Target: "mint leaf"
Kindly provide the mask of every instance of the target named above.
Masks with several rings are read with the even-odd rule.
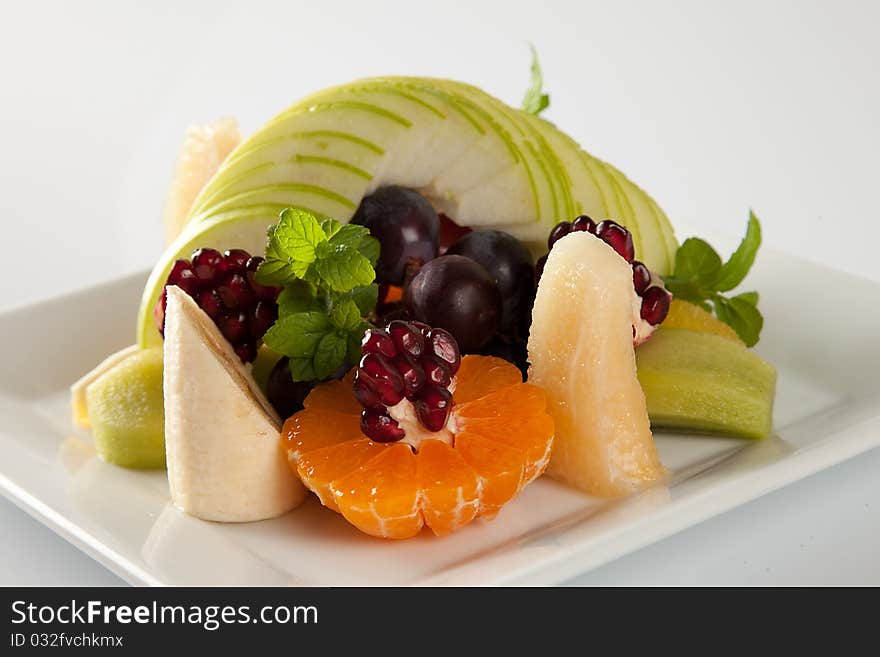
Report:
[[[720,320],[732,327],[747,346],[752,347],[758,342],[763,324],[763,317],[757,307],[747,300],[737,297],[727,299],[719,295],[713,301],[716,314]]]
[[[319,220],[320,225],[329,241],[343,226],[342,223],[334,219],[328,217],[324,217]]]
[[[522,108],[527,114],[538,115],[549,106],[549,95],[543,92],[543,76],[534,45],[530,44],[532,54],[531,73],[530,85],[526,92],[522,102]]]
[[[330,322],[335,328],[346,332],[355,330],[363,322],[361,313],[355,301],[350,295],[339,300],[335,305],[330,313]]]
[[[704,240],[697,238],[688,238],[679,248],[676,254],[673,278],[699,283],[714,280],[722,266],[721,258],[714,249]]]
[[[315,377],[319,380],[327,378],[343,365],[345,364],[347,348],[347,337],[345,333],[333,332],[323,336],[318,344],[315,352],[313,364]]]
[[[314,311],[319,312],[325,309],[326,305],[321,303],[316,297],[314,288],[305,281],[294,281],[286,286],[280,294],[277,300],[279,308],[279,316],[283,317],[289,315],[306,312]]]
[[[315,353],[319,343],[324,336],[333,330],[326,312],[314,311],[308,311],[280,317],[265,334],[263,340],[272,350],[292,358],[311,358]]]
[[[312,381],[316,379],[316,376],[312,357],[307,358],[289,358],[289,366],[292,378],[294,382],[302,381]]]
[[[380,253],[380,244],[378,240],[370,236],[362,237],[357,249],[367,259],[374,268],[378,261]]]
[[[378,300],[378,285],[374,283],[373,284],[355,287],[351,291],[351,295],[360,312],[361,316],[369,315],[376,307]]]
[[[757,307],[759,299],[759,295],[757,291],[752,291],[750,292],[742,293],[733,298],[739,299]]]
[[[312,213],[294,208],[289,208],[282,211],[278,223],[269,230],[265,258],[256,273],[256,281],[262,285],[275,286],[284,285],[295,280],[303,278],[310,264],[316,260],[318,246],[327,241],[326,235],[317,219]]]
[[[315,269],[323,285],[334,291],[341,292],[349,291],[354,287],[371,284],[375,278],[375,272],[369,259],[356,250],[342,246],[338,246],[322,255],[316,263]]]
[[[362,321],[360,325],[356,330],[352,331],[348,334],[347,355],[347,362],[353,364],[358,363],[362,355],[362,342],[365,331],[372,326],[368,323]]]
[[[727,291],[731,290],[741,283],[752,266],[762,240],[760,222],[751,210],[746,235],[736,250],[721,268],[716,277],[713,287],[718,291]]]
[[[358,248],[363,238],[370,235],[369,229],[363,226],[355,224],[346,224],[340,226],[329,238],[329,243],[334,246],[344,246],[356,249]]]

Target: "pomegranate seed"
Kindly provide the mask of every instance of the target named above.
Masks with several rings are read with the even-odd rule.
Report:
[[[195,297],[200,285],[191,264],[186,260],[182,259],[178,259],[173,266],[167,280],[167,284],[178,286],[191,297]]]
[[[572,222],[564,221],[557,224],[551,231],[548,240],[548,248],[552,249],[554,245],[558,240],[567,235],[572,231]]]
[[[361,376],[360,371],[355,374],[353,386],[354,394],[360,404],[367,409],[373,409],[384,410],[381,399],[378,393],[374,391],[366,376]]]
[[[264,301],[275,302],[282,289],[281,287],[263,286],[256,281],[255,274],[260,265],[265,259],[258,256],[254,256],[249,259],[246,264],[246,278],[253,292],[257,298]]]
[[[247,335],[247,327],[248,325],[247,316],[242,312],[224,314],[217,318],[216,323],[221,332],[224,336],[232,345],[236,345],[244,341]]]
[[[256,358],[257,354],[257,349],[255,343],[249,341],[239,344],[234,347],[234,351],[239,357],[243,363],[253,362]]]
[[[448,331],[439,328],[429,329],[427,336],[427,351],[446,364],[451,376],[456,375],[461,363],[461,358],[459,348],[455,339]]]
[[[633,278],[634,288],[637,294],[641,296],[645,289],[650,285],[652,278],[649,270],[641,261],[633,261],[632,265],[633,273]]]
[[[446,364],[438,358],[429,355],[422,358],[421,363],[424,370],[424,374],[428,382],[445,388],[451,384],[451,377],[450,372]]]
[[[201,291],[197,299],[197,302],[201,309],[213,319],[216,319],[224,309],[224,305],[218,292],[213,289],[209,288]]]
[[[356,376],[362,379],[372,390],[378,394],[383,404],[390,407],[400,402],[404,396],[404,385],[402,377],[390,360],[379,354],[368,354],[362,357]]]
[[[362,342],[362,353],[376,353],[381,354],[389,358],[393,358],[397,355],[397,351],[390,335],[385,331],[381,329],[368,329],[365,333]]]
[[[436,432],[442,429],[446,423],[452,406],[452,395],[448,389],[434,385],[427,385],[421,390],[415,403],[416,411],[420,421],[428,430]]]
[[[420,330],[409,323],[399,320],[394,320],[388,326],[388,332],[399,354],[405,353],[417,359],[425,352],[425,337]]]
[[[224,252],[225,262],[228,270],[239,273],[245,273],[247,264],[251,257],[248,252],[241,249],[231,249]]]
[[[609,220],[604,220],[598,224],[595,230],[595,234],[617,251],[621,256],[631,263],[634,258],[634,246],[631,233],[625,228],[616,222]]]
[[[421,331],[423,335],[427,337],[427,333],[432,329],[428,324],[418,321],[414,320],[409,323],[415,327],[420,331]]]
[[[246,279],[243,275],[235,273],[227,275],[218,287],[216,288],[225,306],[231,310],[248,309],[252,307],[256,300],[255,296]]]
[[[580,215],[572,224],[572,230],[575,231],[588,232],[592,234],[596,234],[597,226],[595,222],[587,215]]]
[[[393,361],[403,380],[405,397],[410,400],[413,400],[416,394],[426,382],[426,373],[420,365],[414,362],[412,358],[406,354],[402,354]]]
[[[546,255],[540,257],[536,263],[535,267],[536,273],[536,285],[540,280],[549,254],[544,254]]]
[[[164,339],[164,331],[165,313],[167,301],[167,288],[163,288],[162,292],[157,302],[153,312],[155,323],[160,334]]]
[[[373,410],[363,410],[361,416],[361,430],[364,435],[376,442],[389,443],[401,440],[405,435],[404,431],[395,420],[385,413]]]
[[[259,301],[254,310],[250,325],[250,332],[252,337],[256,340],[260,340],[269,328],[274,324],[278,317],[278,307],[274,303],[263,301]]]
[[[667,290],[657,286],[652,286],[647,288],[642,296],[642,303],[640,311],[641,318],[650,324],[655,326],[661,324],[668,314],[670,306],[671,296]]]
[[[192,266],[195,274],[201,283],[206,284],[213,284],[225,270],[225,263],[223,255],[219,252],[213,249],[207,248],[202,248],[195,251],[192,256]]]

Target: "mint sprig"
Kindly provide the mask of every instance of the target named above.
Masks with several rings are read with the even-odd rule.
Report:
[[[744,292],[731,297],[722,294],[736,288],[744,279],[752,266],[761,243],[761,228],[757,218],[751,210],[746,235],[729,259],[725,262],[707,242],[698,238],[689,238],[682,243],[676,254],[673,275],[664,278],[665,286],[675,297],[692,303],[708,311],[713,309],[718,319],[732,327],[745,344],[750,347],[758,342],[763,324],[763,317],[757,307],[759,297],[757,292]]]
[[[284,288],[278,298],[279,318],[262,338],[271,349],[290,358],[290,369],[294,381],[324,380],[346,363],[353,364],[359,358],[361,337],[369,324],[363,319],[375,306],[378,294],[374,267],[379,255],[379,244],[362,225],[342,224],[330,218],[320,218],[305,210],[289,208],[281,213],[278,223],[269,229],[265,260],[255,274],[257,283]]]
[[[522,108],[527,114],[538,115],[549,106],[550,100],[548,94],[543,92],[543,76],[536,50],[532,44],[530,44],[532,55],[530,87],[527,90],[522,102]]]

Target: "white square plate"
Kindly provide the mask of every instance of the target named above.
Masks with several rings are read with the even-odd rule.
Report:
[[[779,368],[774,437],[762,442],[669,434],[657,435],[661,458],[674,474],[669,484],[616,502],[598,501],[545,479],[533,483],[492,522],[477,521],[456,534],[438,540],[427,532],[405,542],[388,542],[364,536],[313,500],[280,518],[259,523],[226,525],[198,521],[170,506],[165,472],[133,472],[102,463],[95,455],[87,432],[74,429],[69,418],[68,385],[109,353],[132,342],[134,316],[144,278],[142,274],[0,315],[0,489],[15,503],[130,582],[138,584],[275,585],[546,584],[564,580],[880,444],[880,286],[799,259],[764,250],[749,280],[760,292],[766,324],[758,351]]]

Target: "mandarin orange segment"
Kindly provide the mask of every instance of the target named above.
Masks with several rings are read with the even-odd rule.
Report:
[[[488,439],[474,432],[464,432],[456,436],[455,451],[476,471],[480,484],[480,503],[479,514],[488,519],[494,517],[503,505],[510,501],[519,491],[523,484],[523,459],[521,451]]]
[[[426,440],[421,444],[417,456],[418,472],[418,483],[422,492],[421,504],[425,522],[436,535],[445,535],[469,523],[477,515],[480,499],[480,485],[476,471],[468,464],[459,452],[440,440]]]
[[[487,394],[505,387],[522,382],[522,375],[518,368],[509,362],[500,358],[489,356],[478,356],[471,355],[463,357],[459,371],[456,373],[457,382],[454,394],[454,398],[457,404],[463,404],[477,399]]]
[[[331,487],[339,510],[348,521],[363,532],[378,537],[401,539],[416,535],[423,526],[423,519],[420,509],[420,491],[417,469],[417,459],[410,446],[404,443],[394,443],[385,447],[379,454],[348,474],[332,482]]]
[[[297,473],[305,485],[316,494],[325,506],[336,509],[335,497],[331,489],[331,482],[354,472],[359,466],[391,447],[374,442],[362,437],[359,439],[346,441],[326,447],[309,451],[301,455],[297,467]]]
[[[352,393],[352,382],[348,375],[342,380],[334,380],[316,386],[305,399],[303,403],[305,409],[326,410],[342,413],[355,414],[359,415],[362,409],[357,400]]]
[[[282,441],[287,450],[288,459],[295,465],[302,455],[309,451],[329,446],[340,442],[361,438],[360,419],[358,415],[342,413],[318,409],[307,409],[293,415],[285,421],[282,430]]]

